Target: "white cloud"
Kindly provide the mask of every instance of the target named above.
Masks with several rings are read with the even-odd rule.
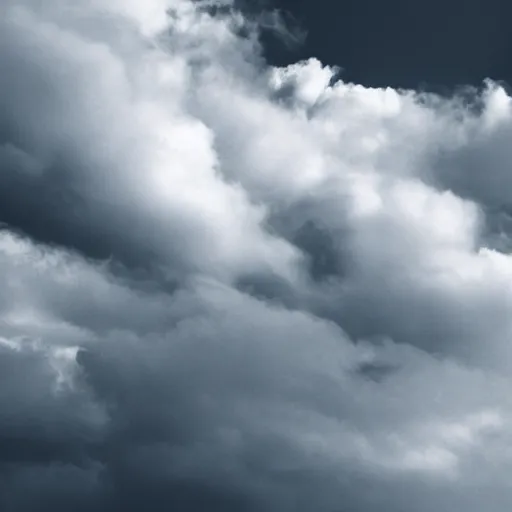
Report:
[[[504,476],[510,467],[510,413],[511,262],[508,241],[510,97],[491,81],[470,106],[459,97],[441,98],[408,91],[369,88],[334,80],[337,71],[313,59],[281,69],[269,68],[261,59],[254,26],[248,23],[249,37],[237,36],[244,17],[228,9],[215,16],[189,0],[137,2],[32,2],[5,2],[0,9],[0,105],[0,217],[5,224],[0,234],[0,466],[9,483],[0,502],[6,510],[34,510],[33,495],[45,506],[98,510],[160,508],[199,510],[208,507],[223,510],[334,510],[341,503],[358,510],[421,511],[498,510],[512,498]]]

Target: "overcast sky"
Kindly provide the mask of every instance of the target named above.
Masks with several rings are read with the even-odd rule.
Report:
[[[354,2],[347,17],[317,1],[278,15],[269,2],[239,12],[229,1],[155,0],[2,0],[0,13],[0,508],[2,512],[92,511],[347,512],[507,512],[512,503],[509,473],[512,468],[512,171],[512,102],[500,80],[506,77],[506,16],[488,2],[480,13],[469,1],[448,20],[448,7],[390,7],[389,3]],[[423,83],[445,86],[443,96],[424,93]],[[426,41],[437,30],[440,39]]]

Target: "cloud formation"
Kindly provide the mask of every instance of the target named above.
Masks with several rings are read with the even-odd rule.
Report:
[[[110,1],[6,0],[0,8],[0,312],[0,508],[8,512],[59,510],[308,511],[448,512],[454,510],[503,512],[512,501],[507,475],[512,463],[511,380],[512,289],[510,168],[511,100],[502,86],[493,82],[445,98],[413,91],[368,88],[339,80],[338,71],[312,59],[282,69],[265,64],[258,41],[259,26],[226,3],[184,0]]]

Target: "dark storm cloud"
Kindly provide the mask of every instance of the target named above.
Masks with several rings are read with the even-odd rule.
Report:
[[[342,511],[503,511],[512,498],[506,476],[510,467],[510,357],[512,260],[491,234],[508,229],[502,217],[508,203],[508,134],[512,125],[510,97],[494,82],[470,98],[482,108],[472,109],[462,96],[446,99],[393,89],[373,89],[336,80],[338,71],[313,59],[280,69],[263,64],[254,16],[248,22],[226,2],[82,0],[71,8],[63,0],[3,2],[0,15],[0,108],[0,507],[8,512],[68,509],[97,510]]]

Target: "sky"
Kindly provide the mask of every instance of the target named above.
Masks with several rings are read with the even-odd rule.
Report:
[[[293,48],[274,45],[268,53],[269,60],[278,65],[289,64],[292,59],[298,60],[315,56],[324,63],[343,67],[343,79],[370,86],[381,87],[418,88],[447,94],[455,88],[470,84],[479,85],[486,78],[508,82],[512,82],[512,68],[510,64],[511,44],[509,22],[512,12],[512,5],[507,0],[432,0],[428,3],[406,0],[273,0],[270,4],[283,11],[291,24],[300,29],[306,37],[304,43]]]
[[[468,51],[467,66],[448,67],[450,53],[461,54],[448,43],[444,58],[436,47],[396,57],[402,35],[383,22],[385,13],[359,7],[351,35],[331,28],[338,17],[316,2],[319,17],[302,24],[313,3],[287,15],[268,2],[255,8],[225,0],[44,0],[4,0],[0,5],[0,484],[0,510],[7,512],[215,511],[224,512],[506,512],[511,506],[512,432],[512,241],[512,102],[501,74],[484,65],[493,45]],[[338,52],[342,40],[364,39],[377,26],[386,43]],[[444,94],[428,93],[421,83],[431,82],[437,58],[443,71]],[[444,41],[460,41],[446,24]],[[415,63],[404,72],[401,62]]]

